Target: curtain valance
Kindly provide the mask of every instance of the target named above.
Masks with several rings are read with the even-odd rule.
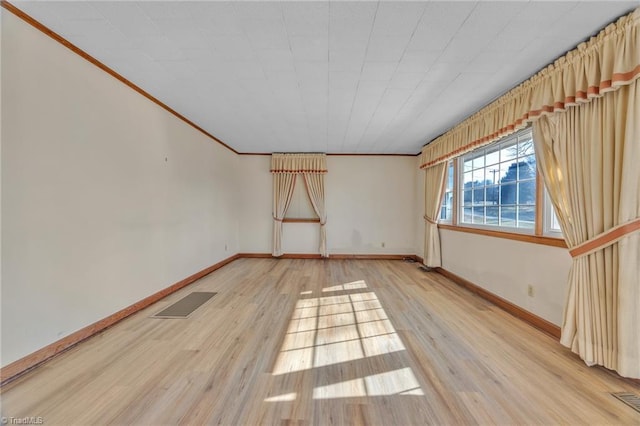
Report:
[[[424,147],[421,156],[421,168],[425,168],[448,160],[494,141],[524,127],[542,115],[564,110],[568,107],[587,102],[621,86],[629,84],[640,76],[640,8],[609,25],[596,36],[585,42],[506,94],[453,128]]]
[[[310,173],[319,174],[323,174],[327,172],[326,161],[326,154],[283,153],[279,154],[275,153],[272,154],[271,169],[271,173],[288,174]]]

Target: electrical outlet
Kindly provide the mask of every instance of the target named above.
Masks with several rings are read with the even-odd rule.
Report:
[[[534,290],[534,286],[532,285],[528,285],[527,288],[527,293],[529,297],[534,297],[535,293]]]

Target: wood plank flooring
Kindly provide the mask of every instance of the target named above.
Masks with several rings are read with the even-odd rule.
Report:
[[[45,425],[134,424],[313,425],[536,424],[640,424],[640,415],[608,393],[625,391],[640,393],[639,387],[599,368],[589,368],[556,341],[456,285],[439,274],[419,271],[416,264],[378,260],[308,260],[239,259],[81,344],[1,389],[2,417],[41,417]],[[217,296],[186,319],[155,319],[150,316],[193,291],[218,292]]]

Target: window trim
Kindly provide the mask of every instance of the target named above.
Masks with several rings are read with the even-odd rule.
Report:
[[[284,223],[319,223],[321,219],[317,218],[286,218],[286,217],[282,219],[283,224]]]
[[[560,238],[547,236],[541,236],[530,234],[517,233],[500,230],[500,231],[475,227],[443,224],[439,224],[437,228],[441,229],[474,234],[511,240],[516,241],[525,242],[543,245],[564,248],[568,248],[568,247],[564,238]]]

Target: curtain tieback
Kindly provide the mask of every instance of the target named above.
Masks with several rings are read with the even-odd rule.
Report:
[[[283,219],[275,217],[274,215],[273,217],[274,221],[281,222],[283,222]]]
[[[438,224],[437,221],[435,221],[427,216],[428,215],[424,215],[423,217],[425,221],[426,221],[431,224],[436,225]]]
[[[612,228],[576,246],[569,250],[569,254],[574,258],[582,257],[605,248],[620,240],[629,234],[640,230],[640,217]]]

